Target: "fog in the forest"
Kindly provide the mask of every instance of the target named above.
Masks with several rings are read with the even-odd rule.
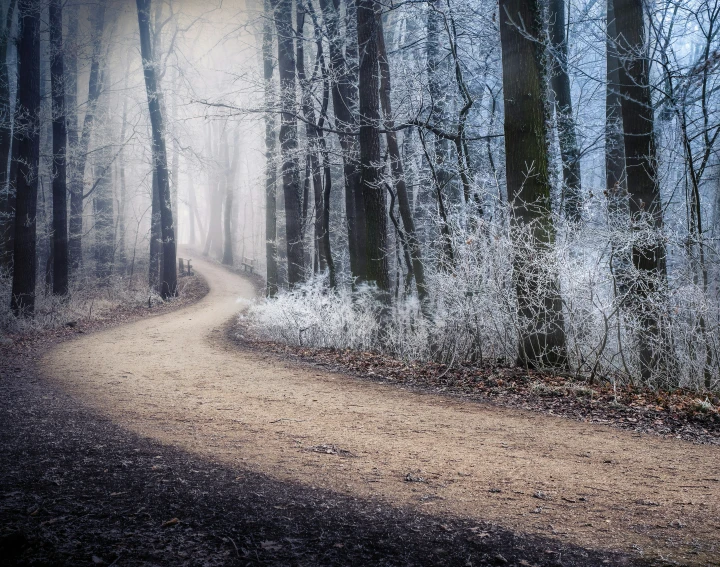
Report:
[[[719,0],[637,2],[630,0],[432,0],[405,2],[370,0],[295,0],[237,1],[117,0],[106,2],[6,0],[1,5],[0,74],[0,172],[4,176],[0,196],[2,326],[58,324],[102,294],[118,303],[167,301],[182,293],[183,259],[205,257],[252,276],[264,294],[246,314],[253,331],[266,339],[312,346],[380,351],[405,359],[448,364],[515,364],[528,368],[562,369],[585,379],[665,387],[716,388],[720,377],[720,247],[720,88]]]
[[[222,216],[211,213],[212,206],[225,206],[226,192],[232,191],[232,236],[238,258],[256,261],[260,271],[264,265],[264,187],[263,182],[264,144],[261,113],[262,95],[261,63],[257,46],[263,15],[254,2],[210,0],[206,2],[173,0],[169,2],[153,2],[150,24],[161,90],[170,181],[178,242],[201,249],[210,242],[209,253],[221,259],[223,248]],[[108,1],[103,32],[102,88],[89,149],[90,162],[86,175],[86,188],[95,168],[111,168],[115,220],[121,214],[124,230],[116,247],[124,247],[123,255],[146,262],[151,218],[152,184],[152,145],[138,31],[137,8],[133,1]],[[92,42],[97,31],[95,19],[96,6],[91,3],[80,7],[79,47],[86,52],[78,70],[78,100],[87,100],[89,73],[92,60]],[[94,163],[104,147],[110,147],[110,163]],[[49,171],[43,185],[50,186]],[[78,115],[82,127],[82,107]]]

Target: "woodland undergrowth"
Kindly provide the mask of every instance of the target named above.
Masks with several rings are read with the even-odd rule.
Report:
[[[15,317],[10,308],[11,278],[6,274],[0,274],[0,333],[6,334],[19,333],[29,333],[66,326],[74,326],[79,321],[95,320],[100,321],[110,316],[120,308],[127,309],[152,306],[164,303],[158,293],[148,285],[146,273],[142,272],[131,276],[118,273],[103,282],[89,276],[75,278],[71,283],[68,296],[59,297],[43,290],[37,294],[34,317]],[[185,283],[180,279],[179,288]]]
[[[539,325],[560,327],[565,333],[566,368],[542,368],[584,381],[672,390],[680,387],[699,390],[720,388],[720,353],[717,348],[720,307],[716,286],[702,276],[718,272],[717,258],[708,242],[702,243],[705,259],[699,264],[699,243],[688,243],[687,237],[638,225],[631,230],[607,218],[578,227],[555,218],[554,244],[539,248],[528,232],[501,220],[469,223],[458,217],[452,223],[451,239],[452,259],[443,256],[443,247],[425,250],[429,298],[422,306],[416,294],[404,288],[400,277],[392,301],[383,301],[375,288],[364,284],[329,288],[327,275],[311,276],[303,284],[253,304],[242,316],[243,324],[262,340],[313,348],[349,349],[386,354],[407,362],[435,362],[451,367],[468,364],[513,364],[518,356],[518,337]],[[667,249],[668,276],[639,273],[632,264],[633,247],[644,248],[659,240]],[[638,338],[651,315],[656,321],[651,372],[643,373]],[[542,306],[549,289],[559,289],[563,311],[550,319]],[[522,279],[527,288],[519,289],[516,267],[520,264],[534,276]],[[517,296],[522,292],[532,307],[530,313],[520,314]]]

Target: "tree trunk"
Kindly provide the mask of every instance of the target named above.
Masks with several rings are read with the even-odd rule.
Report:
[[[109,120],[110,98],[110,92],[104,92],[96,108],[98,122],[94,130],[94,134],[96,149],[93,153],[93,174],[94,182],[92,190],[84,195],[84,199],[93,196],[95,246],[94,250],[96,265],[96,275],[99,285],[108,286],[113,270],[113,257],[115,241],[114,211],[112,189],[112,165],[113,159],[111,147],[107,144],[107,140],[111,139],[111,124]],[[103,83],[108,80],[107,71],[103,70]]]
[[[615,0],[607,0],[606,81],[605,169],[606,179],[606,197],[608,201],[608,213],[611,226],[617,228],[628,226],[630,217],[625,171],[625,152],[623,134],[622,109],[619,88],[620,81],[619,70],[620,64],[615,43],[617,37],[613,4]],[[629,290],[630,282],[628,276],[632,260],[630,254],[614,253],[611,266],[612,271],[617,281],[617,289],[620,295],[624,295]],[[624,243],[613,242],[613,249],[621,248]]]
[[[49,7],[51,54],[51,80],[53,112],[53,165],[52,169],[53,217],[53,295],[65,295],[68,291],[68,247],[66,162],[67,144],[67,130],[65,116],[65,91],[62,0],[51,0]]]
[[[357,206],[362,205],[362,199],[358,201],[357,196],[362,197],[359,186],[360,180],[360,171],[357,165],[358,153],[358,139],[351,133],[357,128],[356,117],[354,112],[357,107],[358,94],[356,78],[343,51],[343,35],[340,27],[339,0],[320,0],[328,35],[330,73],[333,78],[331,89],[336,128],[344,133],[339,136],[343,157],[343,174],[345,186],[345,205],[348,228],[348,237],[351,273],[361,280],[366,272],[365,243],[365,228],[364,223],[362,211],[356,211]]]
[[[313,186],[314,216],[313,228],[314,232],[313,242],[317,259],[316,268],[320,271],[324,271],[327,265],[325,248],[323,244],[323,231],[322,216],[323,200],[322,171],[320,165],[319,151],[320,149],[319,138],[321,134],[318,128],[315,110],[313,104],[310,79],[306,76],[304,61],[304,35],[303,31],[305,18],[305,10],[301,3],[297,4],[297,24],[298,34],[297,57],[297,70],[301,91],[301,104],[305,123],[308,146],[307,150],[309,162],[309,171]],[[309,207],[308,198],[304,202],[304,211]]]
[[[625,175],[625,151],[623,135],[622,108],[619,91],[620,77],[620,64],[615,43],[617,36],[614,9],[614,0],[607,0],[607,7],[606,74],[606,130],[605,134],[606,184],[606,189],[609,193],[608,197],[618,195],[627,194],[627,189]]]
[[[382,183],[380,167],[381,158],[379,128],[380,116],[379,107],[378,50],[376,38],[378,33],[376,12],[380,8],[375,0],[357,0],[357,26],[359,53],[359,94],[360,128],[359,138],[360,152],[361,184],[366,219],[367,257],[367,280],[376,283],[379,289],[386,292],[390,290],[390,280],[387,253],[387,216],[385,192]]]
[[[447,70],[446,58],[441,47],[440,37],[444,27],[442,11],[442,0],[431,0],[428,4],[426,53],[428,84],[432,102],[430,122],[443,129],[448,121],[447,103],[446,96],[447,85],[443,79],[442,72]],[[436,188],[439,193],[445,194],[449,192],[452,202],[457,203],[461,200],[460,190],[457,182],[453,183],[453,175],[449,168],[451,157],[451,141],[432,135],[429,155],[434,162]]]
[[[222,264],[232,266],[234,262],[233,253],[232,231],[233,189],[229,175],[225,182],[225,198],[223,212],[223,247]]]
[[[403,223],[405,237],[403,241],[407,243],[408,251],[412,261],[412,272],[415,278],[418,295],[421,301],[427,299],[427,293],[420,244],[418,240],[406,186],[403,164],[392,114],[390,68],[386,48],[381,15],[378,11],[376,33],[381,80],[380,89],[380,98],[383,114],[384,125],[386,133],[388,153],[396,191],[400,213]]]
[[[171,201],[175,224],[175,231],[178,238],[180,234],[180,218],[178,201],[179,189],[179,150],[177,128],[177,69],[174,69],[172,76],[172,100],[171,104],[172,146],[171,171]]]
[[[265,157],[266,161],[265,170],[266,240],[266,279],[267,285],[266,292],[268,297],[276,296],[278,289],[277,240],[277,220],[276,216],[277,202],[276,190],[277,176],[276,153],[276,136],[275,132],[276,124],[275,110],[276,98],[273,82],[273,76],[274,66],[272,54],[273,43],[272,18],[270,0],[265,0],[265,17],[263,27],[263,40],[262,47],[264,78],[264,90],[266,110],[264,117],[265,121]]]
[[[351,112],[357,124],[355,131],[359,131],[359,122],[361,118],[359,107],[359,52],[357,22],[357,0],[345,0],[345,52],[347,73],[344,81],[349,85],[353,85],[349,92],[351,96],[349,100]],[[353,194],[353,209],[355,217],[357,266],[358,266],[357,281],[368,281],[368,241],[365,202],[365,197],[361,185],[362,169],[360,163],[359,137],[354,136],[356,152],[353,156],[353,165],[356,176],[356,184]],[[334,0],[337,10],[341,0]]]
[[[329,275],[329,286],[334,289],[337,285],[336,271],[332,255],[330,236],[330,202],[332,187],[332,176],[329,153],[325,136],[323,130],[324,125],[327,120],[331,86],[328,68],[325,59],[323,48],[323,33],[312,3],[308,3],[308,8],[313,21],[317,46],[318,65],[322,77],[323,95],[317,131],[318,137],[317,141],[320,155],[322,159],[322,174],[323,191],[321,200],[322,212],[316,212],[320,220],[322,239],[321,244]]]
[[[233,266],[234,261],[233,250],[233,239],[232,220],[233,204],[240,152],[240,143],[239,128],[235,129],[233,144],[233,157],[231,163],[229,157],[229,149],[225,143],[225,157],[226,189],[224,211],[224,243],[222,264]]]
[[[160,208],[160,199],[157,180],[157,175],[155,167],[153,165],[152,174],[151,213],[150,242],[149,245],[149,285],[156,293],[160,293],[161,289],[162,240],[161,231]],[[153,158],[153,164],[156,159]]]
[[[78,117],[78,70],[79,3],[73,2],[68,5],[68,32],[65,38],[64,66],[65,76],[65,106],[66,110],[65,119],[67,130],[67,152],[66,157],[67,179],[67,189],[69,194],[70,204],[68,223],[68,248],[70,276],[75,268],[76,253],[81,252],[81,247],[75,241],[74,235],[82,232],[82,208],[76,216],[77,198],[73,199],[74,195],[74,180],[78,157],[77,153],[79,145]]]
[[[41,16],[38,5],[32,0],[19,0],[18,75],[18,85],[14,124],[14,136],[18,151],[17,173],[15,178],[16,196],[14,235],[13,271],[11,307],[16,315],[30,315],[34,314],[36,275],[36,220],[40,135],[40,26]]]
[[[283,190],[285,204],[286,238],[288,269],[288,283],[291,289],[303,280],[304,249],[301,226],[300,178],[297,154],[297,122],[295,116],[296,67],[295,63],[294,34],[292,24],[292,0],[273,0],[274,15],[278,38],[278,66],[280,82],[281,121],[280,134]]]
[[[217,172],[217,164],[212,160],[208,171],[208,178],[206,196],[206,200],[208,219],[208,223],[203,250],[203,255],[206,256],[210,255],[211,251],[215,252],[219,245],[222,250],[222,232],[221,228],[222,216],[222,200],[218,198],[220,194],[219,185],[220,181]],[[209,122],[206,129],[206,153],[214,159],[218,151],[215,145],[214,136],[213,123]]]
[[[563,186],[562,197],[564,212],[567,219],[573,222],[579,222],[582,217],[582,204],[580,158],[573,113],[569,78],[567,68],[567,44],[565,18],[565,0],[549,0],[549,32],[552,49],[551,84],[555,99],[555,106],[561,157],[563,165]]]
[[[509,200],[513,207],[515,230],[519,232],[529,230],[530,245],[540,253],[546,252],[554,245],[554,232],[551,216],[545,101],[544,65],[541,38],[542,23],[538,0],[499,0],[505,117],[506,174]],[[549,271],[526,250],[519,250],[514,257],[514,279],[517,296],[520,333],[517,364],[527,367],[546,366],[566,366],[567,358],[562,306],[556,274]]]
[[[11,0],[6,13],[0,23],[3,27],[0,36],[0,267],[9,268],[12,263],[14,222],[14,212],[10,195],[12,189],[8,173],[12,139],[11,95],[10,90],[10,75],[7,60],[7,55],[10,38],[10,34],[17,0]]]
[[[117,264],[124,270],[127,262],[126,253],[126,229],[127,194],[125,164],[125,154],[124,147],[126,140],[128,120],[127,121],[128,100],[126,96],[123,101],[122,120],[120,139],[121,147],[118,152],[118,170],[119,184],[118,217],[117,221],[118,227],[118,241],[116,245],[117,251]],[[128,67],[125,83],[125,87],[127,90],[128,83],[129,69]]]
[[[654,132],[654,119],[649,80],[650,62],[646,55],[644,9],[644,0],[615,0],[614,9],[617,38],[615,42],[619,58],[620,92],[624,133],[625,159],[630,214],[633,226],[639,230],[647,229],[662,230],[663,221],[659,182],[657,176],[657,159]],[[670,351],[670,345],[660,329],[661,307],[654,301],[644,301],[651,295],[662,290],[666,277],[666,252],[663,240],[659,236],[644,245],[634,245],[632,255],[633,265],[641,276],[633,282],[632,291],[641,305],[642,319],[642,331],[639,337],[639,349],[642,379],[649,380]],[[673,379],[668,378],[668,386],[673,386]]]
[[[211,173],[212,179],[212,185],[208,188],[209,212],[208,224],[203,255],[207,257],[211,253],[219,259],[222,257],[217,254],[219,248],[222,253],[222,193],[219,186],[219,182],[214,173]]]
[[[198,213],[195,190],[194,183],[192,174],[187,176],[188,188],[188,202],[189,222],[190,228],[189,243],[191,246],[195,246],[197,237],[196,236],[196,229],[195,225],[197,221],[200,234],[203,232],[200,217]]]
[[[71,147],[73,156],[70,177],[70,185],[71,207],[69,223],[69,256],[72,269],[76,270],[82,265],[83,201],[84,177],[90,138],[93,127],[97,102],[102,90],[100,71],[100,60],[102,56],[102,41],[105,19],[105,3],[100,1],[95,16],[95,36],[93,40],[93,49],[89,80],[88,97],[82,132],[79,141]],[[76,102],[77,61],[73,61],[70,77],[71,90],[69,104],[74,98]],[[71,143],[77,139],[77,135],[71,125],[69,139]],[[77,103],[73,106],[67,105],[73,112],[77,112]]]
[[[141,43],[141,50],[152,132],[154,165],[157,174],[158,190],[160,201],[160,209],[163,252],[161,296],[165,299],[177,295],[176,246],[168,173],[164,123],[160,103],[160,93],[155,74],[155,61],[151,46],[149,19],[149,12],[151,0],[136,0]]]

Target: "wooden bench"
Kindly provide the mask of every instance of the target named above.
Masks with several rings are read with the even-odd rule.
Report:
[[[187,275],[188,276],[193,276],[191,264],[191,259],[178,258],[179,266],[179,271],[181,276]],[[187,272],[186,268],[185,261],[187,262]]]
[[[242,259],[242,263],[241,263],[245,272],[249,272],[248,271],[252,274],[254,273],[254,265],[255,261],[251,259],[243,257]]]

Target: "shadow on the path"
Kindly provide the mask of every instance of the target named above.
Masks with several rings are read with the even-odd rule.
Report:
[[[84,408],[66,394],[34,376],[30,369],[14,372],[7,368],[0,384],[0,565],[299,565],[481,565],[594,566],[631,564],[630,558],[566,546],[556,540],[514,534],[495,525],[440,518],[370,500],[356,499],[319,488],[278,481],[258,473],[214,463],[134,434]]]

